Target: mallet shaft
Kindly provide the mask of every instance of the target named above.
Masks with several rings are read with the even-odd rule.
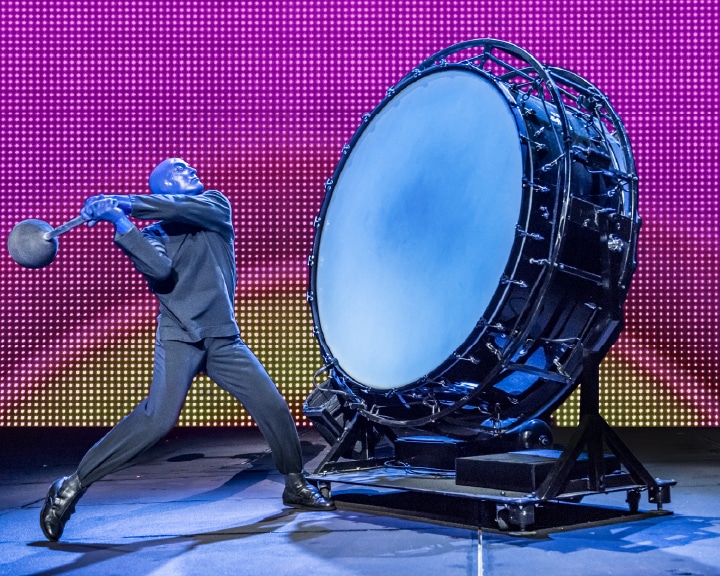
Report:
[[[82,224],[89,219],[81,215],[63,224],[44,234],[43,237],[46,240],[50,240],[72,229],[73,228]]]

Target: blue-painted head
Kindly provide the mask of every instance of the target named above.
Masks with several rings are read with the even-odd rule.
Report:
[[[190,166],[183,160],[179,158],[169,158],[158,164],[151,173],[149,179],[149,185],[150,189],[153,194],[175,194],[196,195],[202,193],[204,189],[204,185],[196,174],[196,170]]]

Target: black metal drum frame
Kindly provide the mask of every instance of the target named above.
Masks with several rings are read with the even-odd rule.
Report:
[[[309,300],[325,365],[315,374],[316,387],[305,402],[304,410],[331,447],[310,478],[328,493],[332,482],[470,499],[478,503],[478,524],[525,531],[534,525],[537,506],[580,502],[585,496],[625,490],[630,512],[638,512],[641,492],[648,491],[648,501],[662,511],[675,481],[654,479],[599,413],[599,364],[623,329],[623,305],[636,265],[636,248],[641,220],[637,212],[637,176],[625,128],[606,97],[590,83],[568,70],[544,66],[526,51],[510,43],[486,38],[457,44],[428,58],[390,90],[376,112],[416,79],[450,68],[469,70],[494,83],[505,94],[517,119],[524,158],[523,192],[526,202],[517,227],[517,247],[488,316],[479,320],[476,332],[436,371],[404,390],[378,391],[353,380],[333,356],[330,344],[325,341],[317,306],[315,285],[317,254],[327,206],[349,151],[376,113],[367,115],[326,187],[327,197],[315,224],[317,231],[310,266]],[[552,413],[579,386],[580,394],[579,424],[568,444],[553,451],[552,432],[547,423]],[[439,449],[457,457],[455,470],[436,469],[419,459],[398,464],[398,452],[419,436],[439,439]],[[516,372],[532,376],[536,382],[516,396],[497,384]],[[542,365],[530,359],[544,357]]]

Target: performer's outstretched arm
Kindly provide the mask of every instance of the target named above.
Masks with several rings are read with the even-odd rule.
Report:
[[[172,271],[172,262],[167,253],[163,244],[160,240],[143,233],[138,230],[120,207],[118,202],[114,197],[97,196],[88,199],[80,213],[89,218],[89,226],[101,220],[111,222],[115,228],[115,234],[114,241],[132,261],[136,269],[151,281],[160,281],[169,277]]]

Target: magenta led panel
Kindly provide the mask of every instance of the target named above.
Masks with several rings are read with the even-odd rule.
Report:
[[[57,261],[41,270],[24,270],[11,260],[4,246],[15,222],[36,217],[56,226],[76,216],[86,197],[100,193],[143,193],[150,169],[165,156],[182,156],[196,166],[207,185],[224,191],[234,204],[239,272],[238,315],[244,337],[273,375],[300,425],[305,422],[301,407],[321,363],[305,298],[314,219],[323,198],[323,186],[361,120],[410,69],[436,51],[466,39],[489,37],[516,43],[542,62],[576,72],[606,92],[628,129],[640,177],[640,262],[626,306],[626,329],[602,365],[602,414],[615,426],[720,426],[718,387],[718,223],[720,215],[717,84],[718,11],[715,1],[599,0],[462,0],[172,1],[6,1],[0,4],[0,151],[4,182],[0,204],[0,335],[0,426],[113,425],[144,396],[150,377],[155,304],[136,271],[112,244],[110,227],[78,228],[62,236]],[[245,412],[204,377],[199,377],[179,422],[184,425],[252,425]],[[559,425],[577,424],[576,398],[571,398],[554,416]]]

